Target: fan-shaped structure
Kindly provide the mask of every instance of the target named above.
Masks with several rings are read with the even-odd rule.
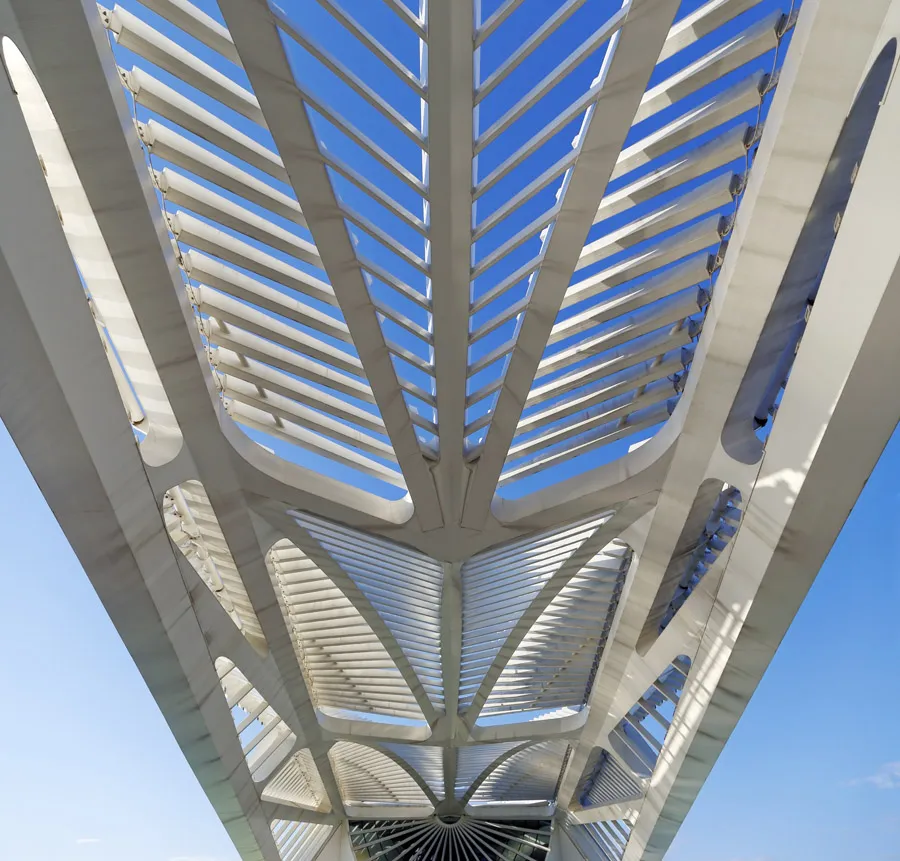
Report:
[[[513,861],[544,861],[548,856],[550,836],[550,823],[545,821],[490,821],[465,816],[445,819],[436,817],[417,822],[403,821],[364,821],[350,822],[350,841],[359,858],[369,861],[383,857],[403,859],[419,857],[416,853],[422,851],[431,853],[430,858],[452,857],[464,861],[478,861],[485,858],[507,858]]]
[[[900,416],[896,225],[900,219],[900,89],[891,86],[900,35],[900,0],[288,0],[121,0],[106,6],[45,0],[0,0],[0,181],[0,413],[239,852],[247,861],[451,861],[661,858],[740,715]]]

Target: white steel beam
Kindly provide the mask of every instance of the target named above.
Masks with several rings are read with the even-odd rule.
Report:
[[[900,310],[900,258],[888,226],[897,223],[900,175],[894,155],[900,127],[900,95],[885,73],[897,61],[892,53],[879,74],[878,88],[888,87],[862,161],[774,424],[758,472],[695,662],[700,674],[691,690],[691,708],[682,714],[680,743],[671,750],[671,761],[648,801],[651,815],[638,824],[626,859],[661,859],[764,672],[896,426],[900,403],[891,378],[900,356],[893,325]],[[900,33],[900,14],[879,33],[877,27],[884,4],[870,10],[871,17],[850,16],[840,4],[826,4],[815,21],[800,21],[813,29],[805,46],[810,67],[828,62],[827,35],[841,33],[843,52],[857,58],[868,46],[875,53]],[[861,291],[848,291],[849,284],[864,283]],[[842,331],[839,345],[833,338],[837,326]]]
[[[42,83],[131,304],[142,323],[142,330],[184,434],[194,469],[204,485],[265,636],[272,657],[286,685],[293,706],[307,727],[310,745],[334,809],[341,811],[341,801],[288,631],[263,560],[261,524],[252,517],[232,466],[233,449],[223,434],[210,387],[213,383],[196,328],[159,205],[146,176],[146,165],[137,142],[131,111],[116,80],[115,66],[104,33],[96,29],[96,10],[70,6],[60,9],[35,6],[25,0],[7,0],[16,12],[36,75]]]
[[[467,364],[472,216],[473,117],[474,61],[473,48],[474,0],[430,0],[428,7],[428,164],[431,289],[439,444],[439,460],[435,470],[446,523],[460,523],[467,473],[463,457]]]
[[[0,415],[165,716],[173,733],[239,851],[253,861],[278,861],[278,856],[233,727],[188,590],[188,566],[167,537],[157,500],[162,491],[151,482],[110,369],[34,148],[12,88],[5,76],[0,82],[0,146],[4,154],[0,167],[3,186],[21,205],[0,207],[0,293],[5,311],[0,317]],[[28,49],[9,4],[0,3],[0,27],[16,44]],[[40,254],[33,250],[39,236]]]

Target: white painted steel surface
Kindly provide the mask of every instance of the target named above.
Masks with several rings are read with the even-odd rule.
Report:
[[[0,412],[241,856],[254,861],[482,859],[660,860],[716,760],[900,416],[898,259],[900,96],[892,86],[900,3],[829,0],[556,0],[453,0],[275,3],[258,0],[131,0],[107,9],[83,0],[0,0],[5,78],[0,84]]]

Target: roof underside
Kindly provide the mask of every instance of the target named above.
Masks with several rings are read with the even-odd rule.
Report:
[[[788,402],[787,380],[806,373],[800,348],[831,257],[843,260],[837,233],[882,104],[894,55],[877,62],[858,91],[889,0],[850,27],[838,1],[809,13],[791,0],[283,0],[136,0],[42,17],[44,3],[0,0],[0,23],[17,22],[3,53],[24,123],[7,127],[37,150],[54,234],[36,268],[58,262],[91,313],[62,315],[92,334],[77,351],[46,322],[37,334],[63,390],[66,369],[89,365],[91,421],[101,422],[104,392],[127,418],[122,465],[103,473],[112,442],[86,453],[133,555],[109,552],[85,565],[244,858],[265,861],[438,861],[661,858],[719,749],[695,747],[727,736],[742,708],[714,700],[728,671],[744,704],[765,666],[736,666],[742,628],[775,563],[759,560],[760,534],[775,548],[802,493],[765,478],[767,461],[788,471],[820,443],[844,384],[813,386],[828,415],[816,426],[816,399],[797,402],[810,427],[779,436],[774,417]],[[139,573],[129,591],[100,580],[104,564],[128,556]],[[824,96],[809,84],[833,61],[838,82]],[[845,54],[829,56],[829,33],[848,32]],[[791,617],[779,614],[764,640],[776,645]],[[17,246],[0,222],[0,251],[12,257]],[[819,517],[817,548],[838,528]],[[143,589],[152,608],[133,624]],[[176,657],[164,672],[156,646]]]

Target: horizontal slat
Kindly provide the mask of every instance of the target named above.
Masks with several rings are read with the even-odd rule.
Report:
[[[570,459],[587,453],[597,448],[664,422],[670,416],[666,403],[661,403],[629,413],[625,418],[600,427],[565,443],[557,450],[552,450],[542,454],[533,461],[526,461],[502,473],[498,486],[502,487],[510,483],[544,471]],[[636,408],[641,405],[637,401]]]
[[[334,0],[316,0],[324,8],[349,31],[379,59],[418,95],[423,98],[427,94],[418,76],[411,71],[398,59],[377,39],[370,33],[351,15]]]
[[[155,173],[158,187],[166,198],[177,206],[181,206],[294,258],[321,269],[322,261],[314,245],[285,229],[178,173],[168,168]]]
[[[232,297],[206,286],[192,286],[194,301],[201,313],[222,321],[236,325],[245,330],[289,348],[343,371],[363,377],[365,371],[357,357],[335,347]]]
[[[719,215],[715,214],[670,236],[664,238],[651,249],[637,254],[571,285],[562,304],[566,308],[593,297],[634,278],[642,276],[682,258],[718,244],[727,221]]]
[[[336,57],[324,49],[297,26],[278,8],[270,6],[271,11],[280,29],[353,91],[390,122],[393,126],[422,148],[425,142],[421,131],[346,66]]]
[[[511,52],[505,61],[476,88],[476,104],[483,99],[504,80],[554,32],[572,16],[577,10],[583,6],[586,0],[566,0],[544,23]]]
[[[659,57],[659,62],[662,62],[735,18],[740,14],[758,5],[762,0],[710,0],[675,23],[671,28]]]
[[[385,434],[385,427],[379,416],[329,394],[305,383],[284,372],[226,348],[215,347],[210,350],[210,358],[213,365],[224,377],[240,379],[320,411],[380,434]]]
[[[183,254],[183,262],[186,273],[195,281],[204,284],[270,312],[344,342],[352,343],[348,328],[344,322],[324,312],[315,309],[306,303],[292,297],[286,293],[252,278],[239,271],[196,251],[188,251]]]
[[[203,44],[219,53],[236,64],[240,65],[240,59],[228,29],[187,0],[138,0],[142,5],[150,9]]]
[[[396,463],[396,457],[389,445],[379,440],[280,395],[238,378],[222,376],[220,382],[224,396],[253,407],[327,437],[380,458]]]
[[[144,70],[135,67],[128,71],[120,69],[120,75],[125,85],[133,95],[136,102],[152,112],[184,128],[215,146],[283,182],[289,184],[290,181],[279,155],[204,108],[158,80]]]
[[[207,149],[180,135],[153,119],[146,123],[138,123],[138,129],[142,140],[153,155],[184,169],[273,213],[304,227],[306,223],[298,203],[294,197],[279,190]]]
[[[576,266],[576,271],[605,259],[710,212],[730,205],[739,186],[738,177],[730,172],[716,177],[676,198],[668,201],[662,206],[586,245],[583,250]]]
[[[700,254],[619,292],[608,299],[599,302],[583,311],[555,324],[548,342],[549,346],[576,335],[581,332],[636,310],[688,287],[706,283],[709,277],[708,261],[709,255]]]
[[[529,413],[520,420],[517,431],[521,435],[591,408],[595,405],[654,382],[665,377],[679,373],[685,368],[681,349],[676,349],[664,355],[661,359],[655,356],[624,371],[605,377],[600,383],[577,389],[573,397],[557,402],[547,408]]]
[[[297,352],[258,335],[235,326],[224,325],[212,318],[199,321],[203,333],[212,344],[225,347],[286,372],[369,403],[374,403],[374,397],[368,384],[358,378],[342,373],[308,358]]]
[[[690,150],[687,154],[650,171],[642,177],[607,194],[601,202],[594,223],[611,217],[632,206],[640,204],[658,195],[671,190],[689,181],[739,159],[744,160],[747,152],[745,141],[749,139],[751,126],[745,123],[728,130],[714,139]]]
[[[623,23],[627,13],[627,7],[624,7],[599,27],[560,63],[546,74],[540,81],[500,117],[482,134],[475,141],[475,155],[479,153],[543,98],[576,67],[607,42]]]
[[[548,376],[596,355],[600,355],[627,342],[697,313],[701,310],[697,290],[685,290],[626,316],[615,319],[612,323],[591,334],[586,338],[542,358],[535,379],[537,386]]]
[[[686,355],[680,348],[634,366],[618,373],[605,377],[598,383],[575,390],[574,396],[558,401],[549,407],[533,412],[519,422],[522,435],[590,409],[599,404],[641,387],[650,385],[666,377],[674,377],[685,369],[685,359],[691,359],[690,351]]]
[[[775,48],[778,40],[777,27],[782,18],[782,12],[776,12],[701,57],[645,93],[635,116],[634,123],[639,123],[680,100]]]
[[[402,475],[398,472],[301,426],[274,417],[268,412],[234,400],[225,402],[228,412],[238,422],[263,433],[269,434],[350,467],[398,487],[406,487]]]
[[[637,392],[630,392],[585,410],[560,425],[555,425],[543,433],[517,443],[510,448],[507,461],[514,461],[531,455],[543,449],[563,442],[613,420],[629,414],[636,410],[668,399],[677,395],[672,382],[666,378],[647,385]]]
[[[204,251],[263,277],[298,291],[329,305],[336,306],[337,301],[330,285],[266,252],[182,211],[178,211],[169,218],[171,228],[176,239],[199,250]]]
[[[242,115],[264,128],[266,123],[258,102],[254,95],[177,43],[162,34],[123,8],[116,6],[112,11],[101,8],[101,15],[107,28],[114,33],[118,44],[178,78],[203,94]]]
[[[679,326],[631,342],[611,355],[606,355],[584,367],[572,371],[545,384],[533,387],[529,393],[525,407],[532,407],[549,400],[602,379],[607,379],[618,373],[655,357],[664,355],[685,345],[692,339],[688,326]]]

